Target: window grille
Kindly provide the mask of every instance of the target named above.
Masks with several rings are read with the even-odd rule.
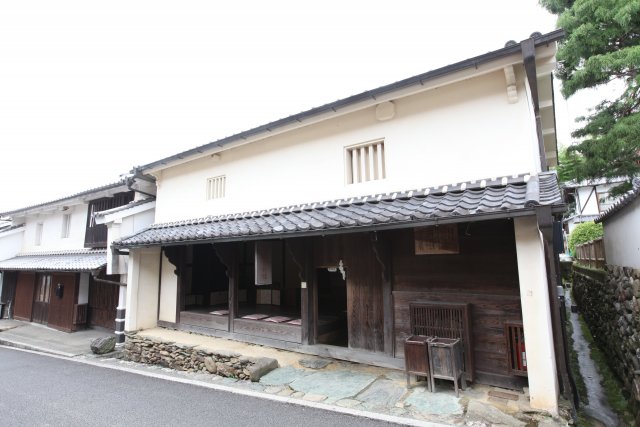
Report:
[[[375,180],[380,180],[386,178],[384,141],[378,141],[370,143],[362,144],[346,148],[346,175],[348,184],[360,183]]]
[[[226,178],[225,174],[220,176],[214,177],[207,179],[206,196],[207,200],[217,199],[225,197],[226,185]]]

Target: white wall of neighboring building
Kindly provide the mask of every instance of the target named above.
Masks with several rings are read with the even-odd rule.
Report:
[[[103,219],[98,219],[97,222],[107,224],[108,257],[107,264],[107,274],[117,274],[126,275],[128,271],[128,257],[123,255],[113,255],[111,248],[111,243],[123,237],[132,235],[144,229],[153,224],[155,216],[155,202],[151,202],[128,209],[122,210],[113,214],[106,215]]]
[[[605,212],[616,200],[609,197],[609,190],[618,184],[600,184],[600,185],[580,187],[576,189],[576,213],[583,215],[598,215]]]
[[[31,214],[25,217],[25,229],[22,252],[36,252],[58,250],[80,249],[84,248],[85,235],[87,222],[87,204],[70,205],[67,210],[58,209],[37,214]],[[70,220],[70,228],[69,237],[62,238],[63,224],[63,217],[67,214],[71,215]],[[38,223],[42,223],[42,236],[40,245],[36,245],[36,238]]]
[[[153,247],[155,248],[131,249],[130,254],[130,260],[128,274],[128,284],[126,288],[126,302],[127,306],[126,310],[125,331],[132,331],[150,328],[157,326],[159,291],[158,293],[161,252],[161,247]]]
[[[12,258],[21,251],[23,242],[25,228],[21,227],[16,229],[0,232],[0,261]]]
[[[176,266],[172,264],[164,254],[162,256],[161,279],[159,317],[158,315],[159,320],[170,322],[176,322],[176,308],[178,303],[177,294],[178,285],[177,281],[177,277],[175,273]]]
[[[640,269],[640,197],[637,197],[634,201],[604,221],[604,240],[606,260],[607,264]]]
[[[523,66],[515,66],[518,100],[510,104],[507,94],[504,71],[500,70],[417,94],[395,100],[395,117],[384,121],[377,120],[375,106],[222,152],[217,156],[208,156],[158,171],[156,176],[158,186],[156,222],[164,222],[203,216],[242,212],[386,192],[407,190],[520,173],[536,173],[540,170],[534,122],[524,83]],[[386,179],[357,184],[346,184],[345,148],[355,144],[384,139]],[[206,200],[206,179],[220,175],[226,175],[226,193],[223,199]]]

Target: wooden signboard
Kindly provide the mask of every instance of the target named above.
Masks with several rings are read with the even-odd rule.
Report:
[[[272,247],[271,242],[265,241],[257,241],[255,244],[255,283],[257,286],[266,285],[271,285],[273,281],[272,276]]]
[[[416,255],[431,254],[459,254],[458,227],[456,223],[436,226],[414,228],[415,252]]]

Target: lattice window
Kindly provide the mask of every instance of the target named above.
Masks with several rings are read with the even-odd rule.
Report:
[[[380,180],[386,178],[384,140],[357,145],[346,148],[346,179],[348,184],[360,183],[375,180]]]
[[[419,335],[443,338],[460,338],[462,343],[464,356],[464,371],[468,380],[473,381],[474,373],[471,336],[470,317],[470,305],[463,303],[431,302],[419,303],[410,303],[410,331],[412,335]]]
[[[207,179],[206,192],[206,196],[207,200],[217,199],[225,197],[226,187],[226,175],[220,175],[220,176],[209,178]]]

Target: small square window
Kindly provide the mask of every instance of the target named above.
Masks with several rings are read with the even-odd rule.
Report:
[[[208,177],[206,187],[206,199],[209,200],[224,198],[226,190],[226,177],[227,176],[223,175],[215,177],[209,178]]]
[[[347,184],[352,184],[384,179],[386,178],[384,140],[378,141],[347,147],[345,163],[346,177]]]

